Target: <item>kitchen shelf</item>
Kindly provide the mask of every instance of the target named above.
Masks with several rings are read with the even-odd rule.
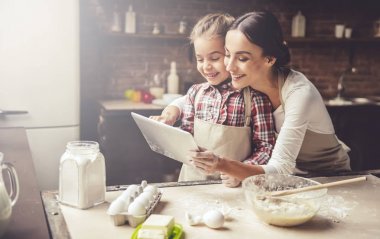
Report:
[[[189,43],[189,39],[187,35],[175,34],[160,34],[154,35],[150,33],[137,33],[133,34],[127,33],[123,33],[107,32],[103,34],[105,38],[119,39],[122,40],[140,41],[140,40],[144,41],[148,41],[169,42]]]
[[[331,37],[330,38],[326,37],[327,38],[319,37],[321,38],[316,37],[312,38],[285,38],[289,48],[306,47],[312,47],[316,46],[329,47],[333,46],[336,47],[343,47],[347,49],[349,61],[350,64],[354,64],[353,63],[354,56],[357,48],[361,46],[380,46],[380,38],[371,37],[363,38],[352,38],[348,39],[344,38],[339,39]]]
[[[376,44],[380,44],[380,38],[371,37],[365,38],[352,38],[348,39],[344,38],[339,39],[335,38],[320,38],[314,37],[316,38],[288,38],[285,40],[289,46],[290,47],[294,47],[308,45],[347,45]]]
[[[285,40],[290,48],[295,47],[301,47],[307,45],[324,45],[329,46],[333,45],[352,46],[362,45],[367,44],[371,45],[376,44],[380,44],[380,38],[371,37],[365,38],[352,38],[348,39],[344,38],[340,39],[328,37],[323,37],[293,38],[289,37],[285,39]],[[103,34],[105,38],[109,39],[125,41],[145,41],[164,42],[168,42],[173,43],[173,42],[189,44],[189,40],[187,35],[175,34],[160,34],[154,35],[150,33],[141,33],[131,34],[123,33],[107,32]]]
[[[348,45],[375,44],[380,44],[380,38],[371,37],[363,38],[352,38],[348,39],[344,38],[339,39],[330,37],[318,37],[296,38],[289,37],[285,39],[289,47],[295,47],[307,45]],[[154,35],[150,33],[139,33],[131,34],[125,33],[107,32],[103,34],[107,38],[137,41],[141,40],[145,41],[172,42],[189,43],[189,39],[187,35],[175,34],[160,34]]]

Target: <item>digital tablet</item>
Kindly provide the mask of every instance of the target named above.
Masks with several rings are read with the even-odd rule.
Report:
[[[152,150],[158,153],[186,164],[191,165],[189,161],[189,156],[190,150],[198,150],[198,147],[192,135],[188,132],[180,129],[146,117],[133,112],[131,114],[136,123],[143,135],[148,144]]]

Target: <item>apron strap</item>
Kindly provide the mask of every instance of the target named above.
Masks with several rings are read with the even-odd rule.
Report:
[[[243,91],[244,100],[245,114],[245,127],[249,127],[250,126],[251,118],[252,105],[251,104],[251,96],[250,91],[248,87],[245,87]]]
[[[202,85],[196,93],[194,100],[194,116],[195,118],[195,113],[197,110],[197,108],[196,108],[199,101],[200,96],[202,95],[199,93],[204,91],[203,87]]]

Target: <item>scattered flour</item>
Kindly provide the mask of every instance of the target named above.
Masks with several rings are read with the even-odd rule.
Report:
[[[318,214],[319,215],[323,216],[333,221],[338,223],[344,218],[349,215],[349,212],[355,208],[358,204],[356,201],[347,201],[342,198],[344,197],[339,196],[335,196],[327,195],[321,202],[321,206],[319,211]]]

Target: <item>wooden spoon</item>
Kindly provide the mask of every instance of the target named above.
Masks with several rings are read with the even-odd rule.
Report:
[[[297,193],[314,190],[335,186],[347,184],[362,181],[366,181],[366,177],[364,175],[363,177],[359,177],[350,179],[342,180],[334,182],[309,186],[304,187],[300,188],[293,189],[280,191],[269,192],[266,196],[283,196]]]

